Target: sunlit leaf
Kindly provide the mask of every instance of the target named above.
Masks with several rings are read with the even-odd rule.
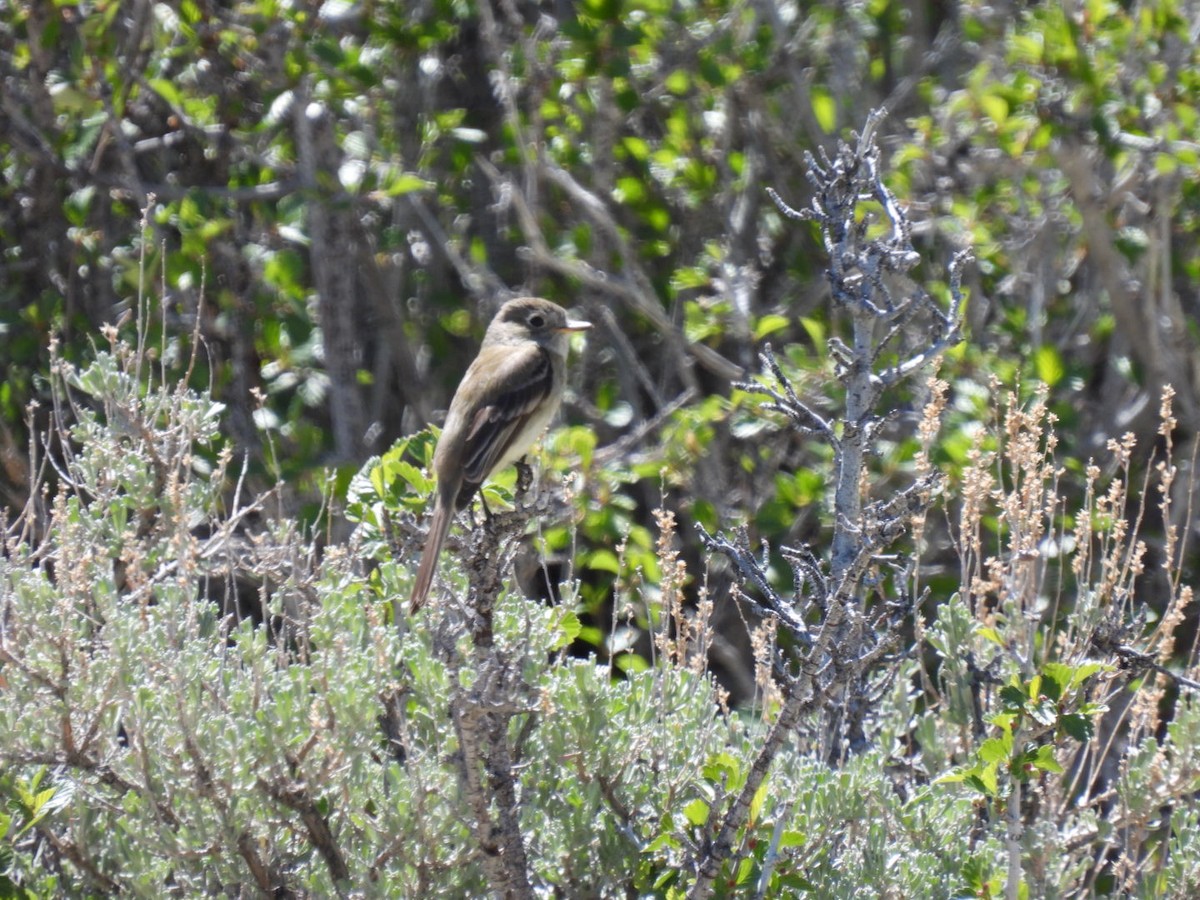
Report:
[[[835,131],[837,123],[837,105],[832,93],[828,88],[822,85],[813,85],[810,90],[810,101],[813,113],[819,125],[825,133],[831,134]]]

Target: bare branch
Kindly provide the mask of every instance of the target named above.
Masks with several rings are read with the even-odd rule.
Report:
[[[793,573],[793,591],[785,597],[770,584],[766,550],[761,561],[751,553],[744,531],[734,541],[698,528],[704,547],[731,560],[742,583],[751,582],[760,596],[746,599],[752,609],[781,623],[794,641],[777,650],[773,662],[784,697],[783,707],[752,767],[746,785],[705,833],[713,835],[697,853],[691,898],[708,898],[724,863],[739,853],[733,839],[746,822],[750,800],[764,779],[786,735],[806,714],[822,713],[842,737],[838,745],[850,749],[866,746],[865,720],[879,693],[894,681],[904,623],[913,609],[907,598],[881,600],[868,616],[865,595],[882,587],[871,575],[883,560],[882,554],[909,530],[914,519],[925,514],[939,482],[936,474],[926,475],[880,499],[871,500],[867,465],[886,412],[876,409],[884,390],[924,370],[960,339],[961,270],[968,256],[960,252],[950,264],[950,310],[946,310],[905,275],[921,261],[911,244],[912,231],[903,208],[883,182],[874,134],[884,115],[880,110],[868,117],[861,135],[831,156],[823,151],[805,156],[814,195],[807,209],[795,210],[769,188],[768,194],[788,219],[816,222],[829,257],[828,280],[833,300],[849,317],[849,335],[831,337],[829,347],[844,394],[844,407],[837,416],[821,416],[798,395],[768,345],[760,356],[768,383],[738,384],[741,389],[764,396],[763,410],[783,414],[794,432],[821,437],[833,450],[832,546],[829,561],[823,561],[807,546],[779,549]],[[882,237],[868,238],[868,227],[880,208],[890,227]],[[884,351],[900,358],[879,370]]]

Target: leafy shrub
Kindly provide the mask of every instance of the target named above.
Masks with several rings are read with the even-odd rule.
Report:
[[[863,266],[903,275],[915,264],[902,211],[882,183],[870,134],[811,166],[822,200],[809,214],[840,249],[830,288],[860,342],[824,336],[841,412],[817,411],[797,389],[787,354],[764,353],[764,375],[732,400],[680,413],[697,433],[728,414],[749,437],[770,430],[812,433],[831,444],[823,521],[830,541],[752,551],[748,532],[704,531],[711,569],[690,572],[673,514],[661,509],[632,554],[604,559],[650,633],[648,660],[614,679],[614,665],[569,659],[563,650],[581,631],[568,578],[560,606],[524,599],[504,581],[530,519],[551,514],[566,534],[610,524],[593,510],[579,512],[554,476],[533,491],[523,475],[487,490],[494,512],[450,542],[439,599],[412,621],[395,610],[410,584],[432,440],[420,434],[363,467],[348,489],[354,537],[320,546],[279,510],[276,496],[242,498],[231,454],[217,438],[222,409],[208,394],[169,382],[144,349],[116,339],[81,367],[56,359],[49,377],[53,427],[30,466],[37,480],[28,505],[6,528],[0,567],[0,888],[15,896],[262,894],[293,896],[542,893],[671,896],[1193,896],[1200,884],[1200,827],[1193,809],[1200,738],[1193,651],[1176,652],[1177,628],[1193,597],[1184,577],[1171,392],[1163,394],[1156,461],[1137,484],[1132,438],[1111,443],[1104,461],[1073,467],[1061,461],[1046,395],[992,392],[996,416],[954,433],[957,457],[937,443],[952,384],[915,378],[946,349],[910,343],[933,320],[942,345],[956,338],[958,280],[943,293],[878,294]],[[685,604],[683,586],[720,573],[717,557],[727,558],[753,641],[754,701],[730,710],[706,669],[720,596]],[[923,408],[901,436],[882,430],[898,397]],[[962,566],[958,577],[926,577],[922,557],[943,558],[950,541]],[[1142,529],[1150,510],[1166,523],[1153,570]],[[596,448],[569,430],[548,443],[586,459]],[[878,458],[870,436],[894,439],[900,461]],[[892,330],[868,328],[869,316],[912,315]],[[1169,586],[1156,609],[1140,599],[1147,583]],[[951,526],[934,522],[938,495]],[[961,461],[939,477],[936,458]]]

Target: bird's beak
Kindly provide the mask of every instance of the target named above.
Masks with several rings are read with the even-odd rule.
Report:
[[[580,332],[588,330],[592,327],[592,323],[580,320],[568,320],[565,326],[558,330],[563,333],[576,332]]]

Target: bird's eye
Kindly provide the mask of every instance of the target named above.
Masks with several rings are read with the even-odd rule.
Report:
[[[535,313],[529,317],[528,324],[533,328],[540,328],[544,326],[545,322],[544,317],[540,314]]]

